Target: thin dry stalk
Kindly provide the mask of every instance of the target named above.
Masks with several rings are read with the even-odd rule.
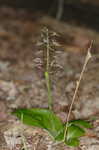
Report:
[[[89,46],[88,50],[85,60],[81,73],[79,79],[78,79],[76,87],[72,100],[69,110],[66,121],[66,125],[64,135],[64,142],[66,140],[67,132],[69,120],[72,109],[76,96],[81,82],[83,75],[85,71],[87,65],[91,57],[92,57],[91,52],[90,52],[92,47],[93,41],[91,41],[90,48]]]

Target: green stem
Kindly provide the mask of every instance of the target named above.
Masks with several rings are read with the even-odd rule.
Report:
[[[46,55],[47,60],[46,60],[46,72],[48,72],[48,74],[49,74],[49,63],[50,63],[50,44],[49,44],[49,34],[48,34],[48,28],[46,33],[46,41],[47,41],[47,44],[46,44],[46,51],[47,51],[47,55]],[[49,75],[48,76],[49,76]]]
[[[45,76],[47,89],[48,93],[48,104],[49,110],[52,110],[52,98],[51,89],[50,82],[49,73],[47,72],[45,72]]]
[[[48,104],[49,110],[52,110],[52,96],[51,91],[50,78],[50,74],[49,76],[50,72],[49,74],[50,70],[50,47],[49,36],[48,29],[46,29],[46,43],[47,41],[46,46],[46,68],[45,75],[46,83],[48,94]]]

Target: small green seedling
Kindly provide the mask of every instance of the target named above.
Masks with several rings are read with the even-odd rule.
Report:
[[[50,50],[53,48],[50,48],[50,43],[48,33],[48,29],[46,29],[46,34],[45,32],[46,38],[44,41],[46,41],[45,46],[46,44],[46,62],[45,77],[46,84],[48,96],[48,104],[49,108],[47,109],[40,108],[22,109],[18,109],[11,113],[14,115],[15,115],[25,124],[41,128],[46,130],[51,136],[54,140],[55,141],[62,142],[69,146],[74,146],[72,147],[79,146],[79,138],[86,135],[84,128],[92,128],[92,127],[89,122],[82,120],[75,120],[69,121],[70,115],[75,98],[79,87],[80,82],[82,77],[88,61],[91,56],[89,52],[89,50],[87,56],[79,79],[77,83],[77,85],[72,101],[67,118],[65,125],[58,116],[53,112],[52,105],[52,98],[50,80],[50,59]]]

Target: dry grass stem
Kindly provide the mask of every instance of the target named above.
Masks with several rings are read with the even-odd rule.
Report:
[[[87,65],[92,56],[90,51],[91,51],[92,46],[93,42],[92,40],[90,46],[88,49],[88,50],[85,60],[81,73],[79,79],[78,79],[76,87],[72,100],[69,110],[66,121],[66,125],[64,135],[64,142],[66,139],[67,132],[68,126],[68,124],[70,116],[74,102],[79,88],[83,75],[85,71]]]

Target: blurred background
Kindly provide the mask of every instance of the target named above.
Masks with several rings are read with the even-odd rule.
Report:
[[[72,23],[76,23],[81,25],[82,24],[86,26],[88,26],[97,30],[98,30],[99,22],[99,18],[98,20],[99,14],[99,1],[97,0],[63,0],[0,0],[0,6],[6,6],[15,8],[19,9],[20,8],[24,8],[28,10],[29,11],[36,12],[45,13],[52,16],[62,20],[71,22]]]

